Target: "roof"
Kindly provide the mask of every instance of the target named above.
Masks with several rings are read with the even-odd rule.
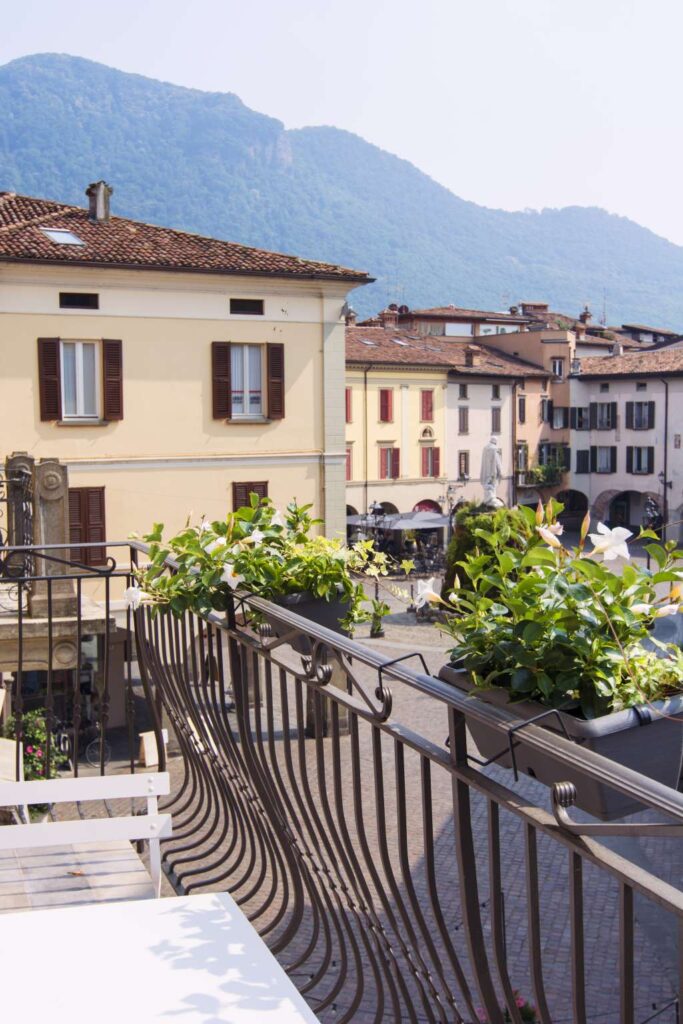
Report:
[[[478,340],[464,342],[460,340],[423,336],[404,329],[389,329],[382,327],[348,326],[346,330],[346,363],[353,364],[423,368],[438,368],[458,374],[473,376],[526,377],[548,377],[548,371],[537,365],[501,352],[493,346],[479,344]],[[466,366],[466,355],[468,351],[478,356],[475,366]]]
[[[431,317],[441,319],[447,319],[451,317],[466,317],[472,319],[489,319],[502,322],[523,323],[528,322],[529,317],[521,315],[514,315],[508,312],[495,312],[459,307],[450,305],[446,306],[421,309],[410,309],[405,313],[400,314],[401,317]]]
[[[366,272],[260,249],[120,217],[113,216],[107,221],[91,221],[86,209],[52,201],[0,191],[0,260],[4,261],[86,266],[101,266],[227,274],[282,276],[291,278],[336,280],[368,283],[373,280]],[[53,241],[40,228],[69,230],[85,244],[64,245]]]
[[[610,357],[590,357],[581,359],[579,374],[581,378],[623,377],[634,376],[641,377],[652,376],[683,375],[683,349],[673,349],[669,348],[651,349]]]

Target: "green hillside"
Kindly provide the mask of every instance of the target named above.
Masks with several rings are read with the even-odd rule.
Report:
[[[516,213],[487,209],[462,200],[408,163],[347,132],[326,126],[286,132],[279,121],[248,109],[237,97],[177,87],[73,57],[49,54],[22,58],[0,68],[0,187],[84,205],[84,186],[102,176],[114,186],[114,212],[135,218],[366,269],[379,280],[355,294],[351,301],[363,315],[397,299],[413,306],[449,303],[497,308],[524,298],[550,301],[553,308],[576,314],[587,300],[599,314],[605,290],[609,322],[651,322],[683,330],[683,250],[630,221],[591,207]]]

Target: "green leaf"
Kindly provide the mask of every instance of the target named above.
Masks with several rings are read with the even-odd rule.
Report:
[[[645,550],[649,553],[652,559],[656,562],[660,569],[664,567],[667,561],[667,555],[665,550],[658,544],[650,544],[645,546]]]

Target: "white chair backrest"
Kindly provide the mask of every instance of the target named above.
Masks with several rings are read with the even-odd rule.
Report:
[[[24,782],[0,781],[0,806],[17,806],[53,804],[65,802],[80,802],[139,797],[147,800],[147,814],[101,818],[89,818],[66,821],[53,821],[30,825],[17,825],[0,828],[0,849],[24,849],[126,839],[130,841],[148,839],[150,847],[150,871],[155,887],[156,894],[160,896],[160,839],[171,835],[171,815],[157,813],[157,798],[170,793],[170,778],[168,773],[141,773],[133,775],[92,776],[88,777]]]

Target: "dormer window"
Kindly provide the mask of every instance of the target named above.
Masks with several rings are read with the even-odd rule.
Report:
[[[56,229],[40,228],[43,234],[51,241],[60,245],[79,246],[83,247],[87,244],[71,231],[64,229]]]
[[[469,351],[465,353],[465,367],[474,367],[474,356],[472,352]]]

